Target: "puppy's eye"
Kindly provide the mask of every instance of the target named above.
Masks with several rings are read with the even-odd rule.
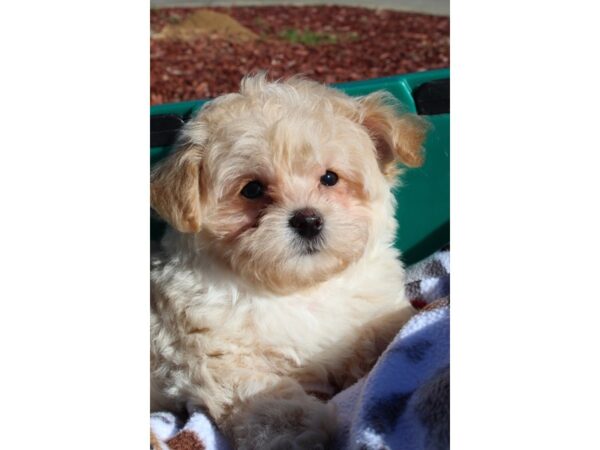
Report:
[[[338,181],[338,175],[334,172],[328,170],[320,179],[321,184],[325,185],[326,186],[331,186],[335,185]]]
[[[241,195],[249,199],[255,199],[261,197],[264,193],[264,187],[259,181],[253,180],[244,186],[244,187],[241,191]]]

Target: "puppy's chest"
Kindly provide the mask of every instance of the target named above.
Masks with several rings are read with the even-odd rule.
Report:
[[[346,343],[350,344],[361,326],[386,309],[391,311],[397,307],[398,302],[392,297],[367,298],[345,289],[331,289],[315,292],[309,295],[274,298],[239,298],[235,304],[230,306],[205,304],[188,310],[187,317],[188,321],[187,328],[191,330],[210,329],[210,332],[202,336],[203,346],[210,354],[246,355],[256,362],[255,357],[267,359],[271,361],[284,360],[296,366],[303,364],[334,346],[338,347]]]
[[[396,310],[405,306],[402,268],[394,258],[390,257],[338,278],[306,293],[277,297],[252,296],[239,290],[235,284],[213,283],[213,279],[201,271],[185,270],[175,266],[153,272],[153,281],[163,294],[164,306],[155,310],[161,324],[169,330],[176,331],[172,338],[183,353],[200,357],[215,355],[214,361],[235,357],[238,362],[247,361],[250,365],[260,361],[266,365],[300,365],[332,349],[352,344],[359,329],[374,318]]]

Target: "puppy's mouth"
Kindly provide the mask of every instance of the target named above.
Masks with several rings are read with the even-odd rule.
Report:
[[[324,239],[319,236],[318,238],[314,238],[309,240],[305,239],[297,239],[295,242],[295,246],[297,249],[299,254],[309,256],[314,255],[318,253],[323,250],[324,246]]]
[[[321,249],[311,245],[310,246],[306,246],[306,247],[302,253],[302,254],[307,255],[312,255],[318,253],[320,250]]]

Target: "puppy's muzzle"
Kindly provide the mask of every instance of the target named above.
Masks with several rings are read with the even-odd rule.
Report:
[[[289,226],[292,227],[297,234],[306,239],[314,239],[320,234],[324,224],[324,219],[316,210],[307,208],[295,211],[289,221]]]

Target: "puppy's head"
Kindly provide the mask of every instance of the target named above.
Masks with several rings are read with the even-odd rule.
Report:
[[[361,258],[369,246],[382,239],[389,243],[394,234],[393,199],[390,193],[399,163],[409,166],[419,166],[422,160],[421,145],[425,134],[424,125],[415,115],[398,115],[389,95],[378,93],[355,99],[313,82],[297,78],[277,83],[267,82],[263,75],[243,79],[240,93],[222,96],[207,104],[184,128],[179,149],[152,171],[152,207],[178,231],[195,235],[195,243],[220,259],[239,275],[252,284],[280,293],[302,289],[330,278]]]

